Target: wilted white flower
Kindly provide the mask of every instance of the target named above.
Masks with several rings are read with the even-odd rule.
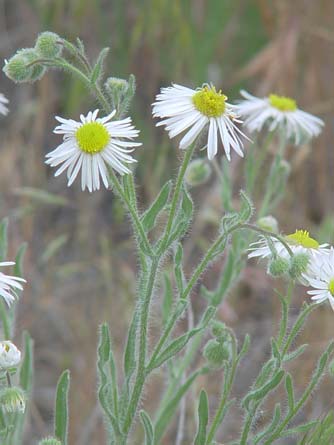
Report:
[[[4,95],[0,93],[0,114],[7,115],[9,110],[8,109],[6,105],[7,105],[9,101],[8,100]]]
[[[0,343],[0,369],[6,369],[17,366],[20,362],[21,358],[21,353],[19,350],[12,342],[8,341],[3,341],[1,342]]]
[[[334,310],[334,250],[332,247],[329,252],[329,253],[321,255],[317,262],[312,262],[307,272],[303,275],[304,281],[305,279],[307,285],[313,288],[306,293],[313,296],[310,298],[317,303],[321,303],[328,300],[333,310]]]
[[[236,109],[237,114],[244,120],[244,124],[250,132],[258,132],[262,130],[264,126],[268,125],[269,131],[273,131],[277,129],[282,129],[286,135],[287,139],[292,141],[295,145],[299,145],[304,141],[310,139],[319,135],[325,122],[317,117],[298,109],[295,100],[288,97],[271,94],[267,97],[261,98],[255,97],[242,89],[241,94],[246,99],[239,102]]]
[[[87,187],[90,192],[100,189],[100,176],[105,187],[108,188],[108,166],[114,168],[120,175],[131,173],[130,169],[125,164],[137,162],[129,154],[142,143],[133,142],[132,139],[138,136],[139,131],[134,128],[129,117],[118,121],[111,121],[117,110],[102,118],[97,117],[99,110],[93,112],[89,112],[86,116],[80,115],[81,123],[71,119],[55,118],[62,124],[55,128],[54,132],[63,135],[63,143],[54,150],[46,155],[47,159],[46,163],[54,167],[62,164],[55,173],[56,177],[67,169],[68,187],[72,184],[81,169],[81,185],[82,191]]]
[[[16,290],[24,290],[20,282],[26,282],[24,279],[19,277],[6,275],[0,272],[0,296],[4,298],[4,299],[9,307],[17,296],[16,294]],[[0,262],[0,266],[7,266],[14,265],[14,262]]]
[[[314,238],[310,237],[309,232],[305,230],[296,230],[295,233],[284,236],[284,239],[289,245],[293,254],[307,253],[311,257],[316,257],[320,253],[325,253],[329,251],[328,244],[319,244]],[[265,236],[260,238],[262,239],[251,244],[249,251],[248,258],[258,257],[261,258],[270,258],[272,255],[272,251]],[[284,245],[279,240],[272,240],[273,247],[278,256],[286,258],[290,257],[289,253]]]
[[[218,139],[220,138],[227,157],[230,161],[230,153],[232,148],[239,156],[243,157],[243,144],[239,135],[246,137],[235,124],[241,122],[235,112],[236,107],[226,102],[227,98],[221,91],[216,91],[215,87],[206,84],[201,88],[194,90],[174,83],[171,87],[162,88],[160,93],[156,97],[156,102],[153,103],[153,116],[158,117],[163,119],[156,126],[165,125],[171,139],[185,131],[186,133],[181,140],[179,146],[182,150],[188,148],[196,139],[203,130],[208,127],[208,134],[207,149],[208,159],[212,161],[218,150]]]

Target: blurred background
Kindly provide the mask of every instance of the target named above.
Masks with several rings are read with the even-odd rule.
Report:
[[[309,146],[289,149],[289,158],[292,168],[287,195],[276,213],[283,231],[291,233],[297,228],[307,228],[322,241],[334,242],[334,153],[333,149],[334,115],[334,2],[329,0],[14,0],[0,0],[0,59],[9,58],[18,48],[32,46],[39,31],[51,30],[69,39],[82,38],[92,60],[103,46],[111,46],[107,74],[126,78],[133,72],[137,79],[137,91],[131,112],[144,144],[135,154],[139,162],[136,172],[137,188],[143,208],[149,203],[165,180],[176,173],[179,154],[176,145],[168,141],[161,129],[155,129],[151,116],[151,103],[160,87],[175,82],[194,87],[211,80],[234,101],[241,86],[258,95],[274,92],[294,97],[300,107],[321,117],[327,123],[323,134]],[[57,379],[64,367],[71,369],[71,444],[104,444],[102,421],[96,402],[95,360],[98,324],[105,320],[109,322],[119,360],[134,303],[136,264],[129,222],[119,202],[111,192],[82,193],[77,183],[68,190],[64,174],[55,180],[52,170],[44,164],[44,155],[61,142],[53,132],[56,114],[73,119],[97,106],[78,82],[59,72],[51,72],[35,85],[15,85],[0,73],[0,91],[10,99],[10,114],[0,120],[0,148],[1,152],[0,201],[1,217],[10,217],[10,249],[12,256],[23,240],[28,242],[25,264],[25,276],[29,283],[20,302],[17,326],[18,345],[23,328],[29,330],[35,342],[35,387],[30,422],[27,426],[27,445],[51,432],[54,392]],[[279,312],[279,305],[271,289],[276,286],[266,274],[264,267],[250,264],[220,310],[220,318],[234,328],[239,336],[249,331],[253,339],[252,348],[236,388],[236,394],[242,394],[251,382],[260,360],[265,358]],[[218,179],[213,175],[209,183],[192,191],[198,214],[191,234],[198,244],[188,246],[188,273],[201,255],[218,226],[222,212]],[[300,341],[312,345],[299,362],[301,366],[294,371],[301,386],[305,383],[317,356],[333,333],[334,314],[325,306],[315,311]],[[333,407],[333,384],[328,380],[305,411],[308,416],[318,416]],[[145,399],[149,412],[156,404],[156,397],[163,389],[163,379],[156,378],[146,392]],[[203,377],[195,385],[194,392],[204,385],[212,391],[211,406],[215,406],[220,375],[209,383]],[[210,288],[214,286],[221,264],[216,264],[202,280]],[[229,422],[223,441],[230,440],[238,429],[237,417]],[[187,400],[189,407],[189,435],[193,430],[192,411],[194,407],[191,392]],[[176,429],[172,427],[162,444],[173,443]],[[296,307],[305,299],[305,289],[299,289],[295,302]],[[200,296],[193,293],[195,315],[201,308]],[[237,199],[240,178],[235,168]]]

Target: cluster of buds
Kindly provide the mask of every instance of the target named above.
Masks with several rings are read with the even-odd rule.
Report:
[[[209,340],[204,348],[203,354],[208,363],[211,368],[218,369],[222,368],[227,363],[231,360],[232,354],[232,348],[230,335],[224,324],[216,320],[212,324],[211,330],[212,334],[215,338]]]

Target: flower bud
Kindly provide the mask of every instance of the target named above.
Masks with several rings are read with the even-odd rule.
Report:
[[[19,51],[18,54],[24,57],[25,60],[27,65],[28,65],[34,62],[38,59],[40,58],[40,56],[35,49],[31,48],[27,48]],[[39,80],[44,74],[46,70],[46,69],[43,65],[39,64],[35,64],[31,65],[31,73],[29,81],[32,82]]]
[[[296,279],[300,278],[307,270],[310,260],[309,254],[301,252],[303,253],[297,253],[293,255],[290,259],[290,263],[289,274],[291,278]]]
[[[275,257],[277,258],[272,258],[268,266],[268,270],[267,270],[270,275],[274,277],[279,277],[283,276],[288,272],[290,265],[289,260],[282,257]]]
[[[218,341],[212,338],[206,345],[204,349],[204,353],[203,354],[207,361],[210,367],[218,369],[222,367],[225,362],[229,360],[231,354],[231,350],[230,343],[225,341]]]
[[[205,183],[209,178],[211,174],[211,168],[209,164],[205,160],[201,159],[198,159],[191,161],[186,171],[185,180],[188,185],[193,187],[201,185]]]
[[[19,50],[11,59],[5,63],[3,70],[6,75],[12,80],[17,83],[28,82],[32,82],[41,78],[45,71],[45,67],[39,64],[29,65],[40,57],[35,50],[31,48]]]
[[[16,366],[20,363],[21,357],[21,353],[15,345],[9,341],[4,341],[0,342],[0,369],[8,369]]]
[[[48,437],[41,440],[38,445],[62,445],[60,441],[57,439],[52,437]]]
[[[105,88],[106,88],[112,97],[114,94],[119,95],[123,95],[127,92],[129,85],[128,81],[124,79],[114,77],[110,77],[106,80],[105,84]]]
[[[51,32],[42,32],[38,37],[36,42],[35,49],[39,54],[43,58],[53,58],[61,55],[62,50],[62,46],[59,42],[61,41],[60,37],[55,33]]]
[[[25,409],[25,401],[26,399],[24,393],[20,388],[16,387],[8,387],[0,390],[0,405],[3,411],[8,413],[12,413],[19,412],[24,413]]]
[[[269,216],[265,216],[257,220],[257,225],[262,229],[276,233],[278,233],[279,228],[278,227],[278,221],[271,215],[267,215]]]
[[[214,320],[211,324],[211,329],[212,335],[216,337],[220,337],[225,333],[226,329],[226,328],[225,324],[217,320]]]

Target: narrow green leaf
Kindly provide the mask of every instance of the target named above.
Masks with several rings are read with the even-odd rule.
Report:
[[[282,432],[281,431],[280,437],[289,437],[299,435],[303,433],[306,433],[319,422],[317,421],[310,421],[310,422],[303,424],[300,425],[296,427],[288,429]]]
[[[37,203],[44,205],[53,205],[65,207],[70,205],[69,201],[64,197],[53,194],[41,189],[29,187],[23,187],[21,188],[15,189],[14,194],[20,196],[29,198]]]
[[[162,211],[166,204],[168,200],[172,184],[172,181],[168,181],[162,188],[160,192],[155,200],[149,209],[145,211],[141,218],[144,229],[148,232],[154,227],[157,216]]]
[[[293,412],[295,403],[294,398],[294,394],[292,378],[290,374],[288,373],[286,376],[285,380],[285,384],[288,400],[289,412]]]
[[[128,334],[127,342],[124,355],[124,366],[125,376],[127,380],[130,378],[134,371],[136,366],[136,339],[138,323],[138,313],[137,309],[134,313],[132,322],[131,323]]]
[[[154,430],[153,425],[149,416],[144,410],[140,410],[140,416],[141,420],[145,433],[145,445],[154,445]]]
[[[251,391],[243,400],[242,402],[242,406],[247,410],[249,410],[249,404],[252,402],[263,401],[270,391],[273,391],[280,383],[285,374],[284,370],[278,370],[274,375],[271,380],[260,388],[256,390]]]
[[[21,277],[23,277],[23,261],[25,253],[27,249],[27,243],[23,243],[19,248],[15,258],[14,275]]]
[[[164,296],[162,304],[162,314],[163,322],[164,326],[165,326],[169,317],[170,316],[173,304],[173,290],[172,286],[171,281],[166,272],[164,275]]]
[[[100,79],[103,73],[104,63],[105,60],[109,52],[110,48],[107,47],[102,49],[99,55],[91,74],[91,82],[93,85],[97,83]]]
[[[208,398],[207,394],[205,390],[201,390],[200,397],[198,409],[198,426],[196,438],[195,437],[194,445],[205,445],[206,441],[206,433],[208,421],[209,412],[208,403]]]
[[[293,360],[298,357],[302,354],[303,354],[306,349],[308,346],[308,344],[303,344],[293,351],[288,354],[286,354],[283,361],[285,362]]]
[[[61,441],[62,445],[67,445],[68,437],[68,395],[70,380],[70,374],[68,370],[65,370],[62,374],[59,379],[56,392],[55,413],[55,427],[54,432],[55,436]]]

